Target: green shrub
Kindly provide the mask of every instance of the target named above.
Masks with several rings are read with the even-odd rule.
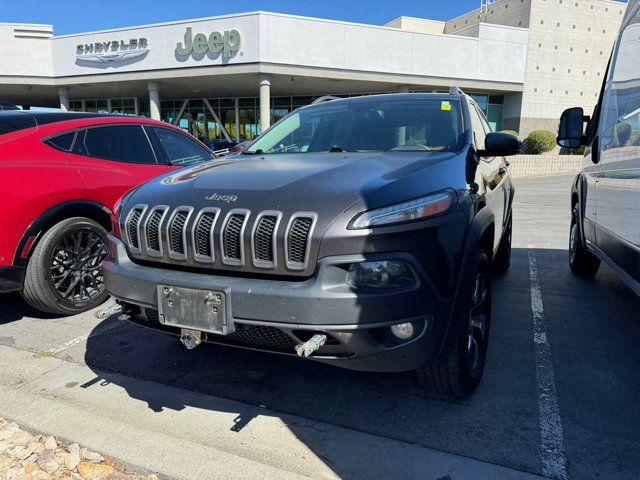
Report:
[[[636,146],[640,146],[640,131],[633,131],[630,135],[628,140],[627,145]]]
[[[513,135],[517,137],[519,137],[519,133],[513,130],[501,130],[500,133],[505,133]]]
[[[544,130],[537,130],[531,132],[527,138],[523,141],[523,150],[525,154],[539,154],[553,150],[556,145],[556,134],[550,131]]]
[[[625,123],[621,123],[615,126],[615,130],[618,140],[618,145],[621,146],[628,145],[632,131],[631,125]]]

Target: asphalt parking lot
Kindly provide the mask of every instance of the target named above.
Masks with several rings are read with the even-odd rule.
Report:
[[[451,403],[427,397],[412,374],[388,375],[352,372],[290,358],[207,344],[189,353],[173,338],[110,318],[100,323],[89,314],[65,318],[46,318],[28,308],[17,295],[0,296],[0,346],[90,367],[98,381],[120,382],[127,395],[146,402],[152,412],[188,407],[189,398],[163,398],[153,394],[153,385],[168,385],[202,395],[220,397],[361,432],[533,474],[580,479],[635,479],[640,478],[640,300],[605,266],[592,282],[571,275],[567,263],[569,212],[568,195],[571,176],[517,180],[512,267],[508,274],[495,280],[493,320],[488,360],[484,380],[475,395],[465,402]],[[350,455],[348,451],[335,451],[330,455],[317,453],[336,475],[354,478],[336,458]],[[148,388],[136,388],[134,380],[146,380]],[[252,418],[239,419],[239,430]]]

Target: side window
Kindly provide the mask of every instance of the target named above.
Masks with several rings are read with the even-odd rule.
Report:
[[[71,132],[53,137],[45,141],[46,144],[60,150],[65,151],[70,151],[73,144],[73,141],[76,133],[75,132]]]
[[[141,125],[112,125],[85,129],[84,139],[79,136],[73,153],[104,159],[137,164],[155,164],[156,160],[147,137]]]
[[[620,149],[619,154],[624,155],[628,154],[636,155],[640,142],[640,57],[637,52],[640,33],[640,10],[634,14],[633,18],[627,20],[627,26],[622,32],[617,44],[606,81],[600,115],[600,144],[603,150]]]
[[[212,153],[197,141],[184,134],[162,127],[146,127],[154,133],[160,146],[163,150],[169,162],[174,165],[185,166],[213,159]]]
[[[472,127],[475,143],[477,149],[482,150],[485,148],[485,138],[486,134],[485,129],[482,122],[475,105],[469,103],[469,112],[471,119]]]

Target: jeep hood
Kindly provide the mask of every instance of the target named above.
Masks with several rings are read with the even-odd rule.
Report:
[[[337,153],[236,156],[178,170],[149,181],[135,192],[127,203],[152,205],[165,204],[172,206],[188,205],[193,207],[246,208],[255,212],[263,210],[279,210],[289,214],[296,211],[316,212],[327,220],[334,218],[359,200],[368,208],[374,208],[452,186],[452,170],[456,170],[464,182],[464,164],[454,166],[447,162],[457,154],[446,152],[425,152]]]

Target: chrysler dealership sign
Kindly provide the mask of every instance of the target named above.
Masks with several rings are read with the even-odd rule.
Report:
[[[121,40],[114,40],[76,45],[76,63],[89,65],[112,64],[124,63],[126,61],[135,61],[140,60],[149,52],[147,38],[137,38],[139,39]]]
[[[221,54],[223,58],[230,58],[240,49],[241,41],[240,33],[236,30],[230,30],[222,32],[216,31],[211,32],[208,36],[203,33],[197,33],[194,35],[191,27],[187,27],[184,37],[184,41],[176,43],[176,53],[183,56],[188,56],[192,54],[203,55],[209,52],[214,55]]]

